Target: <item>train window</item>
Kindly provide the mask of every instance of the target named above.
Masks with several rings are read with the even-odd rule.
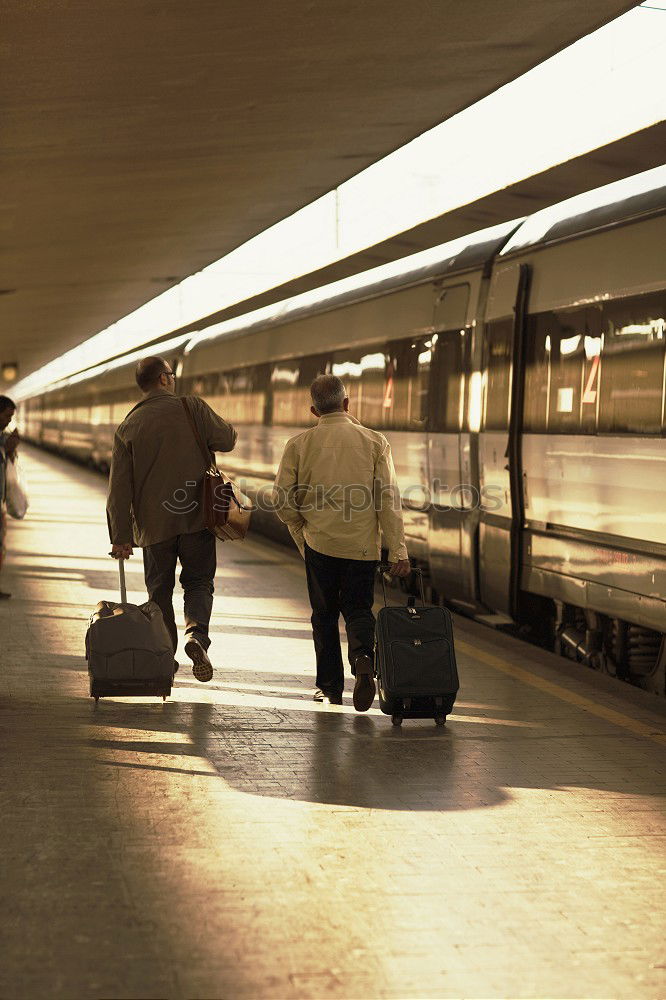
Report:
[[[92,404],[91,409],[91,423],[96,426],[103,425],[110,423],[111,406],[107,403],[101,403],[97,402]]]
[[[550,340],[543,314],[528,317],[526,326],[525,375],[524,408],[523,427],[525,432],[530,433],[546,432],[548,425],[548,404],[550,373]]]
[[[184,394],[200,396],[208,401],[218,394],[220,375],[216,373],[201,374],[194,376],[187,380],[187,388]],[[183,391],[185,386],[180,386]]]
[[[272,424],[280,426],[295,426],[301,424],[303,406],[299,406],[298,395],[298,385],[300,368],[298,360],[280,362],[272,366],[271,375]]]
[[[603,307],[603,344],[600,385],[599,430],[604,433],[660,434],[662,429],[662,410],[664,387],[664,347],[666,340],[666,296],[663,292],[605,303]]]
[[[140,389],[136,389],[137,396],[133,398],[128,396],[126,389],[106,390],[105,395],[106,399],[103,409],[105,416],[105,422],[108,422],[117,427],[125,418],[129,412],[136,404],[140,395]]]
[[[524,417],[524,430],[528,433],[594,433],[596,429],[597,398],[601,344],[601,321],[598,307],[545,313],[529,317],[526,328]]]
[[[423,428],[426,422],[428,383],[432,352],[430,340],[409,338],[389,343],[381,348],[337,352],[332,363],[332,372],[340,377],[345,384],[350,400],[350,411],[365,425],[379,429],[396,430],[411,430]]]
[[[233,424],[264,424],[270,382],[270,365],[257,365],[229,372],[220,373],[216,392],[208,398],[209,404]]]
[[[282,426],[308,426],[314,423],[315,419],[310,412],[311,401],[309,389],[312,382],[319,374],[327,374],[331,360],[328,355],[314,355],[305,358],[276,362],[271,369],[272,424]]]
[[[548,431],[552,433],[579,433],[584,372],[585,344],[589,334],[586,324],[586,309],[543,314],[540,318],[542,329],[545,333],[545,350],[549,357],[550,377],[548,399]]]
[[[437,432],[459,432],[463,426],[462,408],[464,397],[464,330],[445,331],[434,335],[433,340],[434,353],[432,386],[431,429]]]
[[[195,377],[191,376],[182,376],[177,383],[177,392],[181,395],[185,396],[194,394]]]
[[[350,402],[350,412],[365,425],[375,427],[383,426],[383,406],[385,398],[385,385],[387,366],[387,359],[383,346],[374,349],[344,350],[335,353],[332,365],[332,373],[343,380]]]
[[[391,430],[417,430],[426,426],[429,372],[432,359],[432,343],[421,338],[415,339],[410,338],[389,343],[386,348],[386,364],[382,389],[381,416],[375,426]]]
[[[485,344],[485,408],[484,429],[489,430],[506,430],[508,426],[511,383],[511,361],[513,334],[513,318],[507,318],[487,324]]]

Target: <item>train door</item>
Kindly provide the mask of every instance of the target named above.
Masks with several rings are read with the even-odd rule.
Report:
[[[467,326],[467,312],[470,293],[470,284],[463,283],[440,290],[435,303],[433,347],[428,424],[428,478],[431,504],[428,531],[428,559],[433,586],[446,598],[462,604],[471,603],[473,599],[475,576],[471,522],[474,508],[474,491],[471,487],[470,436],[466,421],[466,374],[469,368],[471,332]]]
[[[481,498],[479,532],[479,586],[481,600],[491,609],[514,618],[517,614],[521,557],[520,548],[524,518],[521,461],[521,439],[524,377],[523,368],[523,331],[529,272],[526,265],[508,264],[497,269],[492,276],[483,334],[483,362],[484,410],[482,427],[479,436],[479,479]]]

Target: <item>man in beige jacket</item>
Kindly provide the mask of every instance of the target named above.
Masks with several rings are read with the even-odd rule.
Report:
[[[388,441],[382,434],[364,427],[348,411],[349,403],[343,382],[334,375],[321,375],[311,384],[312,411],[319,423],[288,441],[275,481],[273,499],[278,516],[286,524],[305,561],[317,667],[315,699],[341,705],[344,679],[338,624],[340,612],[345,621],[351,670],[356,679],[352,701],[357,711],[368,711],[375,697],[373,658],[375,621],[373,611],[375,574],[381,551],[380,531],[383,535],[393,576],[408,576],[410,568],[404,537],[401,503]]]
[[[181,400],[175,393],[175,373],[162,357],[146,357],[137,364],[136,381],[145,396],[122,421],[115,434],[107,504],[107,517],[113,557],[129,558],[134,544],[143,548],[144,575],[149,598],[160,606],[175,652],[178,640],[172,600],[177,562],[181,564],[180,582],[183,588],[186,629],[185,653],[192,659],[194,678],[203,682],[212,679],[213,671],[207,654],[216,565],[216,537],[205,527],[205,514],[201,498],[204,463]],[[237,437],[235,429],[212,410],[205,401],[195,396],[188,396],[187,402],[200,435],[211,451],[232,451]]]

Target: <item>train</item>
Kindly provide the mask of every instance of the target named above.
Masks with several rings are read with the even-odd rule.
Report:
[[[108,471],[115,428],[140,395],[133,378],[136,358],[148,353],[163,354],[177,374],[179,394],[198,394],[239,429],[238,445],[221,465],[257,503],[255,527],[279,538],[284,529],[267,503],[260,502],[270,489],[286,441],[311,423],[309,385],[317,373],[332,372],[345,381],[353,415],[389,438],[402,495],[407,544],[412,562],[424,572],[431,601],[445,603],[492,626],[509,629],[576,662],[664,696],[666,679],[666,450],[664,446],[666,387],[666,172],[662,168],[594,192],[231,319],[183,332],[173,331],[156,344],[63,379],[20,403],[20,429],[25,438]]]

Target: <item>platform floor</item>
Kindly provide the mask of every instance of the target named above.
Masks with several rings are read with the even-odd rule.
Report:
[[[537,997],[654,998],[666,996],[664,917],[666,750],[663,719],[648,697],[626,702],[619,691],[596,688],[588,674],[562,675],[558,660],[477,624],[456,621],[462,687],[455,711],[443,731],[428,722],[408,722],[398,731],[376,710],[357,717],[347,691],[343,708],[319,707],[310,702],[313,660],[303,570],[297,556],[259,539],[221,547],[213,631],[214,681],[200,686],[183,665],[170,701],[89,700],[83,646],[87,616],[98,599],[116,594],[115,566],[107,556],[103,480],[98,475],[26,448],[32,507],[24,523],[10,523],[8,571],[2,582],[15,596],[0,606],[0,720],[2,724],[0,838],[2,861],[0,995],[4,998],[344,998]],[[129,599],[144,600],[140,554],[128,566]]]

